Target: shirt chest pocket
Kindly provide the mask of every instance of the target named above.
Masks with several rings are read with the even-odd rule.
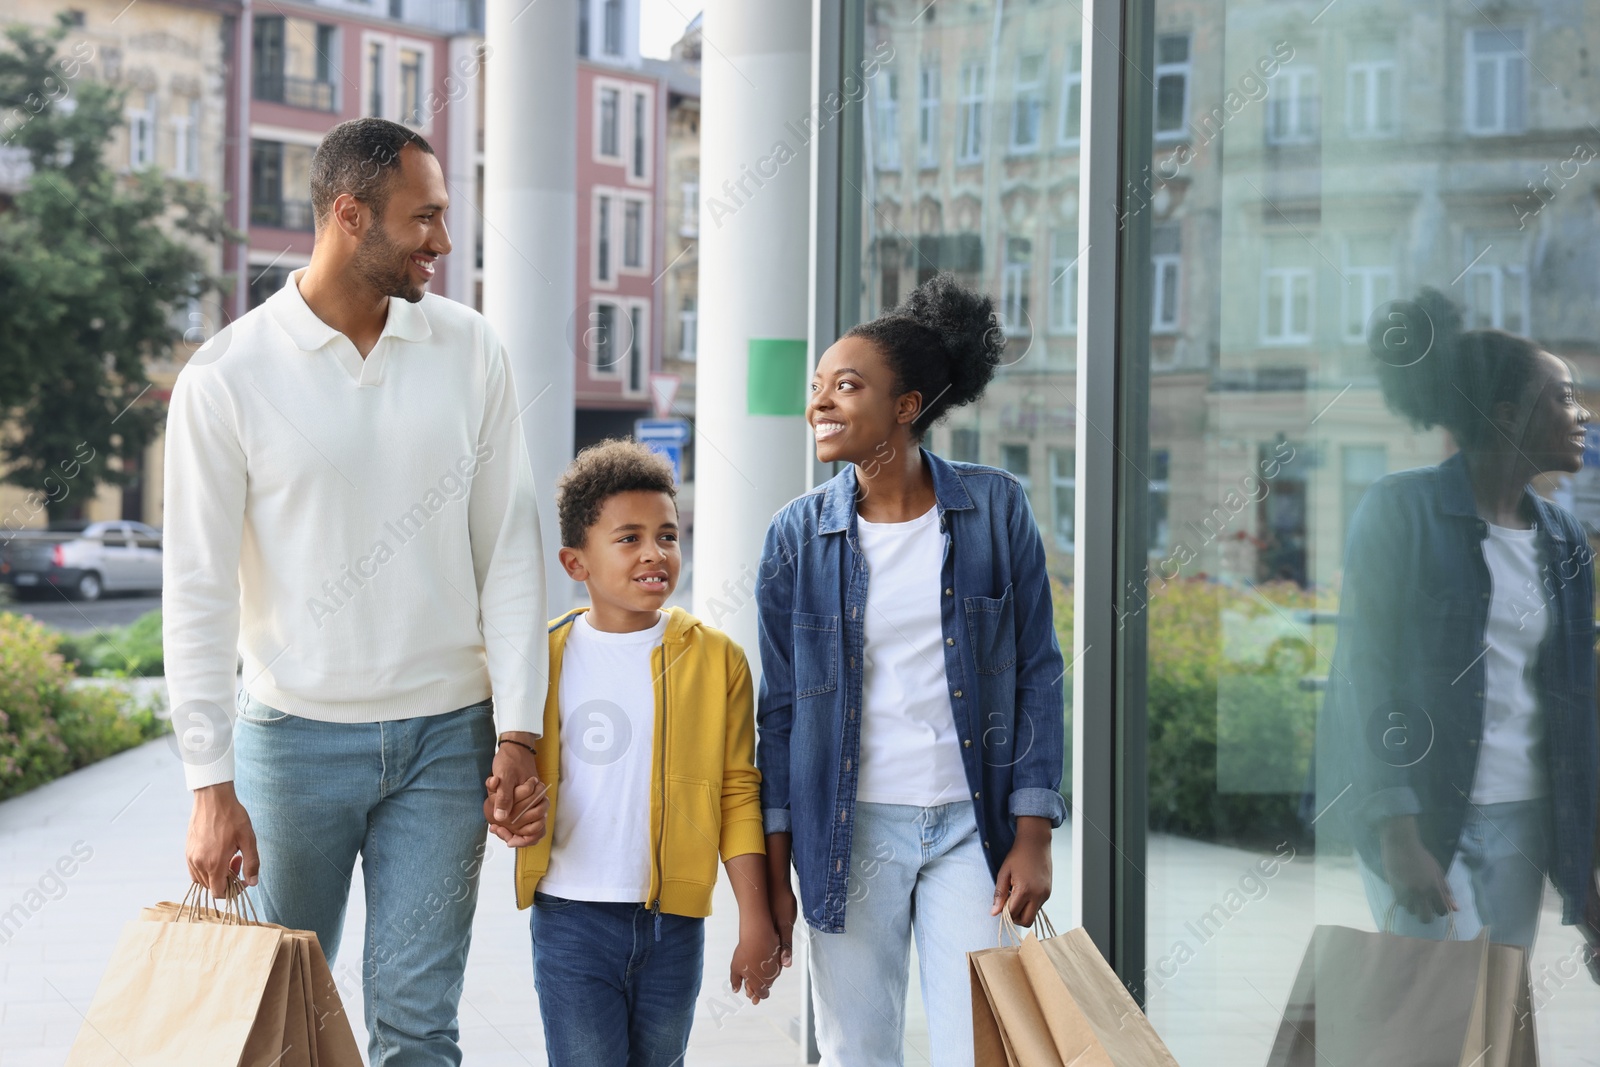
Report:
[[[792,615],[792,635],[795,696],[799,699],[830,692],[837,688],[837,667],[839,655],[839,615],[817,615],[794,611]]]
[[[977,673],[987,675],[1001,674],[1015,667],[1017,658],[1012,586],[1008,585],[1000,598],[976,597],[964,597],[968,637],[971,642]]]

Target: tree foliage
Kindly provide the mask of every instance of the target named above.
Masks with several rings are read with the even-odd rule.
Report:
[[[123,122],[123,91],[89,76],[94,47],[82,41],[63,54],[66,17],[54,28],[11,27],[0,44],[0,151],[27,157],[27,177],[0,213],[0,409],[7,423],[0,446],[7,481],[42,493],[52,518],[70,513],[103,482],[121,483],[126,477],[109,465],[112,457],[137,458],[151,440],[165,412],[147,397],[146,360],[170,353],[182,337],[173,312],[225,284],[208,271],[209,245],[235,237],[203,185],[170,179],[152,167],[138,174],[119,173],[107,164],[106,150]]]

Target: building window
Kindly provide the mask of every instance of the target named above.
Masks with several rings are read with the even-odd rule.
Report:
[[[130,147],[129,151],[130,169],[141,170],[156,164],[156,97],[154,93],[144,92],[130,95],[130,99],[136,101],[136,105],[130,108],[128,112]]]
[[[184,179],[194,179],[200,176],[199,130],[201,111],[200,100],[192,99],[186,105],[182,105],[172,119],[174,146],[172,175]]]
[[[423,55],[420,50],[401,47],[399,51],[399,81],[400,121],[414,127],[424,126],[424,90]]]
[[[629,338],[617,334],[622,325],[621,310],[618,305],[609,301],[595,301],[589,316],[589,328],[585,332],[583,345],[589,364],[590,378],[620,378]]]
[[[627,357],[627,376],[626,388],[629,393],[640,394],[644,392],[647,372],[648,338],[647,308],[644,304],[635,303],[629,307],[629,331]]]
[[[918,160],[921,167],[933,167],[938,166],[940,105],[940,73],[937,57],[925,57],[919,72],[918,133]]]
[[[1273,144],[1297,144],[1311,142],[1317,138],[1319,101],[1317,94],[1317,79],[1315,69],[1308,67],[1284,67],[1269,82],[1269,89],[1266,128],[1267,142]]]
[[[1463,280],[1469,297],[1468,328],[1495,328],[1519,335],[1531,333],[1527,312],[1529,305],[1527,250],[1524,240],[1514,232],[1472,234],[1467,242],[1466,261],[1471,264]]]
[[[1006,241],[1006,259],[1003,270],[1001,319],[1006,333],[1013,336],[1030,332],[1031,324],[1029,317],[1029,293],[1031,282],[1032,243],[1028,238],[1010,237]]]
[[[1170,492],[1170,451],[1152,449],[1149,455],[1148,474],[1148,506],[1149,510],[1148,551],[1162,553],[1167,550],[1170,536],[1169,512]]]
[[[310,166],[314,150],[311,146],[253,139],[251,146],[250,222],[254,224],[304,232],[314,230],[314,218],[309,198]]]
[[[1391,136],[1395,131],[1395,71],[1394,44],[1390,41],[1357,42],[1352,49],[1354,57],[1347,68],[1345,113],[1346,129],[1350,137],[1367,138]]]
[[[612,280],[611,251],[611,196],[599,195],[596,199],[595,270],[597,279],[604,282]]]
[[[1081,121],[1082,53],[1081,42],[1070,45],[1067,51],[1061,98],[1061,108],[1058,121],[1058,143],[1063,146],[1077,146],[1080,140]]]
[[[367,67],[368,95],[366,115],[370,117],[383,117],[385,113],[385,105],[383,88],[386,74],[384,55],[385,49],[383,43],[376,41],[367,41]]]
[[[1031,491],[1030,456],[1030,447],[1026,444],[1001,444],[1000,449],[1000,466],[1016,477],[1026,491]]]
[[[1313,316],[1311,248],[1302,238],[1295,236],[1269,239],[1267,245],[1267,264],[1263,271],[1262,325],[1261,334],[1263,343],[1300,345],[1310,343]]]
[[[590,56],[590,0],[577,0],[579,12],[578,17],[578,54],[586,58]]]
[[[647,148],[650,129],[648,118],[648,95],[636,92],[633,97],[632,164],[632,176],[640,180],[647,176],[648,160]]]
[[[979,463],[979,431],[975,428],[956,428],[951,431],[950,459],[955,462]]]
[[[603,86],[599,88],[599,101],[598,118],[599,124],[598,153],[602,156],[620,160],[621,156],[620,143],[620,89]]]
[[[636,200],[626,200],[624,207],[623,268],[640,269],[644,267],[645,243],[644,202]]]
[[[1344,247],[1344,274],[1346,279],[1344,309],[1344,336],[1347,341],[1361,342],[1366,339],[1369,324],[1378,307],[1395,297],[1397,285],[1392,238],[1385,235],[1370,235],[1346,239]]]
[[[1467,61],[1466,124],[1468,132],[1479,135],[1519,133],[1525,126],[1525,85],[1524,32],[1518,28],[1487,27],[1469,30],[1467,40]]]
[[[1079,257],[1076,231],[1068,229],[1055,229],[1051,235],[1051,248],[1048,331],[1055,334],[1071,334],[1076,332],[1077,320],[1077,262]]]
[[[254,273],[250,280],[248,290],[248,298],[250,310],[258,307],[283,287],[293,267],[270,265],[258,271],[254,266],[248,268]]]
[[[608,56],[619,57],[623,55],[623,9],[622,0],[604,0],[603,22],[604,42],[604,51]]]
[[[1190,38],[1188,34],[1158,36],[1156,44],[1155,136],[1159,139],[1169,139],[1181,136],[1187,128],[1187,119],[1191,70],[1190,55]]]
[[[984,63],[970,62],[963,66],[961,73],[960,124],[960,135],[957,158],[959,163],[976,163],[982,160],[986,69]]]
[[[699,210],[698,183],[693,180],[682,184],[681,188],[682,202],[679,234],[684,237],[694,237],[698,235]]]
[[[876,168],[886,171],[898,171],[901,165],[898,119],[898,72],[883,69],[875,78],[877,91],[874,98]]]
[[[1017,63],[1010,140],[1010,150],[1021,153],[1036,151],[1039,146],[1044,97],[1045,60],[1043,54],[1021,55]]]
[[[682,309],[679,314],[680,324],[680,342],[678,358],[683,361],[694,361],[697,356],[697,318],[696,297],[685,295]]]
[[[1152,233],[1152,333],[1170,333],[1177,331],[1181,304],[1181,229],[1176,224],[1154,226]]]
[[[1341,446],[1342,470],[1341,501],[1342,508],[1343,530],[1348,533],[1355,510],[1369,487],[1387,474],[1387,450],[1385,445],[1357,444]]]
[[[1061,551],[1072,551],[1074,546],[1075,494],[1075,450],[1051,446],[1048,450],[1050,471],[1055,546]]]

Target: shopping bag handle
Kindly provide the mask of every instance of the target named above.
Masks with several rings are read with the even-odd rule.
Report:
[[[1025,928],[1018,926],[1010,912],[1010,904],[1009,899],[1001,910],[997,940],[998,945],[1004,947],[1008,935],[1015,944],[1021,944]],[[1055,929],[1041,906],[1035,914],[1035,923],[1045,938],[1053,938],[1057,936]]]
[[[1382,932],[1388,934],[1393,932],[1392,928],[1393,920],[1398,906],[1398,900],[1390,904],[1386,914]],[[1448,912],[1448,922],[1444,940],[1456,940],[1456,931],[1455,912]]]
[[[260,919],[253,902],[247,893],[245,884],[239,876],[230,871],[228,875],[229,891],[225,901],[219,902],[207,886],[193,882],[179,906],[178,917],[181,922],[187,914],[189,921],[198,921],[202,911],[211,912],[221,921],[228,924],[245,925],[260,925]],[[219,903],[225,903],[226,907],[218,907]]]

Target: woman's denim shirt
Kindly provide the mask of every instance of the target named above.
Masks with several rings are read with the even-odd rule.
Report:
[[[761,668],[757,753],[766,833],[790,832],[804,919],[820,932],[844,931],[860,748],[868,571],[856,526],[857,478],[853,464],[824,485],[785,506],[769,525],[757,587]],[[932,477],[945,549],[939,580],[945,673],[970,796],[990,873],[995,876],[1014,841],[1016,816],[1041,816],[1058,826],[1066,815],[1059,789],[1063,766],[1064,666],[1053,623],[1052,601],[1042,542],[1024,491],[1014,476],[1000,469],[946,461],[923,450]]]
[[[1379,832],[1384,819],[1415,815],[1422,842],[1445,870],[1451,865],[1469,805],[1484,730],[1486,629],[1492,582],[1481,545],[1489,527],[1479,516],[1464,457],[1459,453],[1438,466],[1392,473],[1370,487],[1353,517],[1341,595],[1338,639],[1319,733],[1324,745],[1318,768],[1318,806],[1338,811],[1368,867],[1382,872]],[[1536,526],[1544,589],[1520,592],[1545,599],[1549,622],[1534,668],[1535,691],[1544,723],[1545,764],[1552,818],[1551,879],[1565,900],[1564,923],[1580,916],[1590,875],[1597,757],[1592,552],[1577,518],[1529,490],[1524,491],[1524,513]]]

